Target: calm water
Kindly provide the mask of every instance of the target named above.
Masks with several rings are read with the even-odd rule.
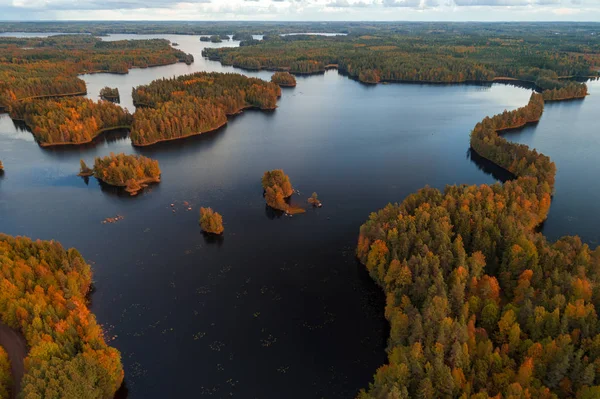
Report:
[[[556,191],[548,219],[545,223],[542,231],[551,241],[565,235],[579,235],[594,248],[600,244],[600,188],[597,183],[597,178],[600,174],[600,163],[597,155],[600,148],[600,137],[598,133],[598,119],[597,114],[600,109],[600,81],[587,82],[591,94],[585,100],[546,104],[544,114],[538,125],[507,134],[506,138],[516,142],[526,144],[549,156],[557,164]]]
[[[0,230],[9,234],[60,240],[66,247],[77,247],[93,265],[96,282],[91,307],[123,355],[128,397],[236,396],[247,398],[353,398],[359,388],[367,386],[375,369],[385,361],[387,325],[383,317],[384,297],[353,257],[358,230],[370,213],[427,185],[493,183],[496,175],[484,173],[468,157],[469,131],[482,117],[527,104],[529,91],[509,86],[362,85],[330,71],[323,75],[298,78],[298,87],[284,90],[275,113],[247,112],[236,117],[221,131],[141,149],[133,148],[126,135],[107,135],[94,144],[78,148],[40,149],[29,132],[18,129],[6,115],[0,117],[0,157],[7,170],[0,182]],[[160,160],[163,181],[134,198],[77,177],[80,157],[89,162],[111,152],[139,153]],[[238,71],[200,58],[203,46],[237,45],[236,41],[217,44],[200,42],[197,36],[163,35],[197,57],[194,64],[133,70],[127,75],[84,75],[90,98],[97,98],[101,86],[119,87],[122,105],[132,109],[131,87],[157,79],[201,70]],[[281,217],[265,207],[260,181],[263,171],[282,167],[302,194],[292,199],[301,204],[315,190],[325,206],[291,218]],[[535,140],[551,137],[548,130],[561,130],[551,122],[557,112],[569,112],[581,130],[565,129],[559,147],[564,151],[581,144],[580,152],[593,151],[594,146],[572,140],[574,134],[589,135],[594,96],[583,102],[549,106],[541,124],[520,134]],[[578,193],[590,201],[588,182],[585,187],[575,179],[560,175],[548,229],[553,228],[561,200],[572,205]],[[206,240],[197,223],[199,206],[210,206],[223,214],[226,228],[222,241]],[[570,223],[572,230],[590,240],[600,212]],[[570,154],[573,169],[581,168],[586,157]],[[101,224],[102,219],[120,214],[126,218],[116,224]],[[571,181],[570,194],[563,193],[564,179]],[[563,174],[562,160],[548,150]],[[244,73],[268,79],[271,73]],[[139,36],[113,35],[108,40]],[[191,203],[193,211],[187,211],[183,201]],[[596,84],[591,93],[600,92]]]

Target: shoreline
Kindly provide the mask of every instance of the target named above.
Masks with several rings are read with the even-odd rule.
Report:
[[[42,95],[26,97],[18,99],[17,101],[21,102],[23,101],[37,99],[50,98],[71,97],[87,95],[87,89],[86,91],[80,92],[65,93],[59,94],[54,94]]]
[[[390,79],[382,79],[377,82],[368,82],[362,81],[358,78],[347,73],[347,71],[340,69],[338,64],[326,64],[322,70],[311,72],[291,72],[289,67],[267,67],[251,68],[240,66],[234,64],[224,63],[220,58],[205,56],[206,59],[217,62],[224,66],[231,66],[244,71],[257,72],[261,71],[278,72],[289,72],[290,74],[304,76],[325,74],[328,70],[336,69],[342,75],[363,84],[370,85],[393,83],[418,84],[447,85],[453,85],[468,84],[481,85],[497,83],[502,83],[509,84],[514,83],[529,86],[534,90],[541,93],[546,90],[537,85],[534,81],[504,76],[500,76],[487,80],[468,80],[446,81],[418,80]],[[596,79],[600,79],[600,76],[586,76],[584,77],[572,76],[570,77],[559,77],[559,79],[577,78]],[[582,97],[574,97],[572,98],[564,98],[553,100],[544,100],[547,101],[564,101],[572,99],[584,98]]]
[[[130,130],[132,126],[122,125],[121,126],[111,127],[104,128],[97,131],[91,139],[83,142],[67,142],[45,143],[41,143],[38,141],[39,145],[44,148],[56,146],[64,146],[89,144],[101,134],[109,131],[118,130]],[[29,129],[31,130],[30,126],[26,124]]]
[[[136,180],[136,183],[141,187],[137,190],[133,191],[127,189],[127,184],[118,184],[110,183],[98,177],[93,174],[93,176],[104,184],[112,187],[116,187],[124,190],[132,196],[135,196],[150,184],[158,183],[162,182],[160,176],[156,178],[148,178],[140,180]]]

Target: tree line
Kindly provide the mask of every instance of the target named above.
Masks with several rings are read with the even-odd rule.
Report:
[[[387,32],[374,35],[326,37],[318,36],[267,36],[265,40],[236,48],[208,48],[203,50],[203,55],[213,60],[220,60],[223,64],[254,70],[280,70],[298,74],[324,72],[328,65],[336,65],[341,72],[365,83],[378,83],[384,81],[410,81],[444,83],[477,82],[490,82],[496,79],[509,78],[532,82],[543,90],[561,89],[575,84],[560,78],[565,77],[584,77],[598,75],[594,68],[596,60],[600,58],[600,45],[584,46],[579,43],[579,38],[567,35],[559,37],[553,42],[526,37],[520,32],[512,32],[500,38],[488,32],[462,33],[457,29],[442,35],[428,32],[418,35],[408,32]],[[573,87],[563,91],[562,95],[575,95]]]
[[[477,124],[471,135],[471,145],[475,151],[516,175],[516,179],[503,184],[472,186],[447,186],[444,191],[426,188],[408,197],[400,204],[390,204],[370,217],[360,230],[357,255],[386,295],[385,315],[391,324],[387,351],[389,363],[379,368],[368,390],[361,391],[359,398],[529,398],[594,398],[600,396],[600,326],[596,310],[600,305],[600,247],[592,250],[577,237],[565,237],[552,244],[534,230],[548,215],[556,168],[549,158],[523,145],[510,143],[498,136],[498,132],[539,120],[543,111],[543,96],[534,92],[527,106],[488,118]]]
[[[134,103],[138,108],[135,113],[131,134],[132,144],[137,145],[149,145],[160,141],[176,139],[216,129],[227,122],[227,116],[235,114],[248,107],[254,107],[263,110],[270,110],[276,108],[277,99],[281,94],[279,86],[256,78],[249,78],[240,74],[199,72],[168,79],[158,79],[147,85],[138,86],[132,93]]]
[[[65,250],[59,243],[52,241],[33,241],[25,237],[16,237],[0,234],[0,317],[5,324],[23,333],[29,346],[29,352],[25,362],[25,374],[22,380],[20,398],[39,398],[112,397],[123,381],[123,370],[120,353],[106,344],[101,327],[87,307],[87,299],[92,281],[92,270],[76,249]]]

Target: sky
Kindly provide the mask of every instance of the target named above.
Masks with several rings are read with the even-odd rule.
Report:
[[[197,0],[193,1],[167,0],[0,0],[0,20],[226,20],[331,21],[542,21],[600,21],[600,0]]]

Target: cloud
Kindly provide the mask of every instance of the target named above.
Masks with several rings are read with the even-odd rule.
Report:
[[[421,0],[383,0],[383,5],[386,7],[414,7],[412,8],[420,7],[421,3]]]
[[[327,4],[327,7],[334,8],[351,8],[355,7],[362,8],[372,6],[372,4],[364,2],[365,1],[351,2],[347,1],[349,0],[335,0]]]
[[[529,0],[453,0],[457,6],[525,6],[531,4]]]
[[[174,8],[181,4],[190,4],[182,2],[170,2],[167,0],[88,0],[80,1],[58,0],[13,0],[12,5],[17,8],[40,10],[55,10],[59,11],[64,10],[123,10],[142,9],[165,8]],[[197,4],[206,4],[211,3],[211,0],[193,0]]]
[[[436,20],[445,21],[526,21],[539,20],[543,21],[570,20],[600,21],[600,0],[0,0],[0,18],[6,20],[194,20],[284,20],[307,21],[347,20],[366,21]]]

